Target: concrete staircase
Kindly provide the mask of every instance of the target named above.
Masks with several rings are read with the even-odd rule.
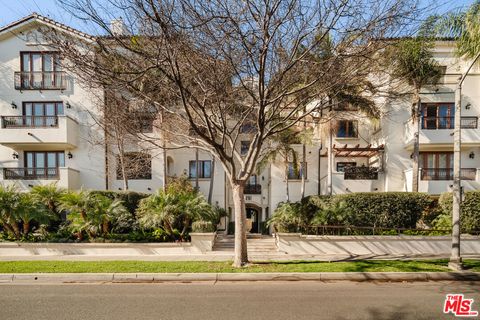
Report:
[[[258,234],[247,234],[247,243],[248,253],[253,255],[274,254],[279,253],[275,242],[275,238],[271,236],[264,235]],[[218,234],[214,244],[213,251],[223,251],[234,252],[234,235],[226,235]]]

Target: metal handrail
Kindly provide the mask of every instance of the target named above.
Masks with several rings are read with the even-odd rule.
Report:
[[[16,90],[63,90],[67,89],[66,73],[63,71],[20,71],[14,73],[14,84]]]
[[[58,127],[58,116],[2,116],[1,119],[2,128],[26,128],[30,127],[37,128],[43,128]]]
[[[41,180],[39,179],[46,180],[59,180],[59,167],[54,167],[52,168],[3,168],[3,175],[5,180]]]

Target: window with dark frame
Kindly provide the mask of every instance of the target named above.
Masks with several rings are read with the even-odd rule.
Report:
[[[241,156],[244,156],[248,154],[250,143],[250,141],[241,141],[240,152]]]
[[[422,129],[436,130],[437,129],[454,129],[454,103],[422,103],[421,108],[421,125]]]
[[[189,179],[193,179],[197,177],[197,171],[198,173],[198,178],[211,178],[211,160],[199,160],[198,163],[198,171],[197,168],[197,161],[193,160],[189,162]]]
[[[59,72],[61,71],[60,56],[58,52],[50,51],[28,51],[24,52],[20,52],[20,65],[21,69],[20,78],[20,86],[24,89],[56,89],[62,87],[63,83],[63,78]]]
[[[129,180],[150,180],[152,177],[152,164],[151,155],[141,152],[129,152],[124,154],[124,159],[126,178]],[[120,156],[117,156],[117,180],[123,180],[122,168],[120,160]]]
[[[338,120],[337,123],[337,130],[336,137],[341,138],[357,138],[358,136],[358,131],[357,129],[358,125],[357,121],[353,120]]]
[[[420,154],[421,180],[453,180],[453,152],[421,152]]]
[[[354,167],[358,164],[355,162],[337,162],[336,167],[336,171],[339,172],[345,172],[345,167]]]
[[[297,167],[298,171],[297,173],[294,167],[293,162],[289,162],[288,165],[288,179],[291,180],[298,180],[302,179],[302,173],[305,167],[305,179],[307,179],[308,166],[306,162],[303,166],[303,164],[299,164]]]

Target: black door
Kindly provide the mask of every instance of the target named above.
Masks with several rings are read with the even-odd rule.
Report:
[[[246,210],[246,215],[247,219],[251,219],[252,223],[252,227],[250,231],[252,233],[259,233],[259,213],[257,209],[247,207]]]

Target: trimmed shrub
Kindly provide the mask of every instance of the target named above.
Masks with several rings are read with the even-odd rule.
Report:
[[[467,232],[476,231],[480,230],[480,191],[467,191],[464,195],[464,199],[461,205],[461,226],[462,232]],[[447,226],[451,228],[451,216],[453,204],[453,193],[445,193],[441,195],[439,201],[439,205],[443,212],[443,215],[438,217],[435,221],[435,225],[438,226],[442,225],[443,227]]]
[[[193,222],[192,227],[192,232],[201,233],[211,233],[216,231],[216,227],[213,223],[209,221],[204,221],[201,220]]]
[[[319,225],[370,227],[390,229],[403,228],[416,228],[423,217],[429,217],[431,211],[435,209],[436,203],[429,195],[421,193],[390,192],[382,193],[358,193],[330,196],[310,196],[297,203],[283,203],[279,205],[270,219],[269,224],[274,226],[276,231],[285,232],[293,232],[306,231],[310,226]]]

